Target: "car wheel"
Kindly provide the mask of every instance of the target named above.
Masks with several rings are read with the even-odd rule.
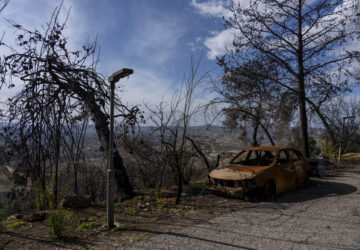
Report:
[[[269,181],[265,184],[264,189],[264,193],[265,197],[267,200],[271,200],[275,198],[276,192],[276,187],[274,182],[273,181]]]

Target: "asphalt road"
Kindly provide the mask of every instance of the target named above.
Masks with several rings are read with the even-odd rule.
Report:
[[[124,249],[360,249],[360,165],[354,169],[343,172],[339,175],[332,176],[321,179],[313,179],[310,185],[302,189],[289,192],[279,196],[275,201],[252,204],[235,212],[228,213],[204,223],[196,225],[176,231],[156,236],[125,247]]]

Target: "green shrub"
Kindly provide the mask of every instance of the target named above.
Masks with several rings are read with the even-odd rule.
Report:
[[[144,196],[140,196],[142,195],[138,196],[135,196],[133,199],[137,201],[143,201],[144,200]]]
[[[339,147],[336,145],[331,141],[327,141],[323,146],[322,152],[323,156],[330,159],[333,158],[338,158],[339,152]]]
[[[84,230],[91,229],[99,227],[99,223],[92,221],[88,223],[81,223],[77,228],[78,231],[82,231]]]
[[[161,198],[157,198],[156,203],[157,201],[157,208],[161,209],[165,209],[168,205],[169,201],[167,200],[169,199],[163,198],[159,197]]]
[[[53,208],[53,195],[48,186],[43,191],[40,181],[36,181],[38,182],[35,182],[35,198],[36,206],[39,211],[46,210]]]
[[[137,214],[137,210],[133,208],[125,208],[125,211],[130,214],[133,215]]]
[[[70,221],[72,216],[71,213],[62,208],[58,208],[50,214],[49,218],[50,228],[50,237],[54,239],[55,238],[61,238],[64,234]]]
[[[112,228],[111,231],[113,232],[117,232],[121,230],[121,228],[116,226]]]
[[[23,225],[26,225],[26,223],[22,221],[18,221],[7,225],[8,228],[17,228]]]
[[[184,206],[179,206],[177,209],[180,211],[185,211],[187,208]]]
[[[191,182],[190,184],[204,184],[208,182],[208,177],[207,176],[205,177]]]

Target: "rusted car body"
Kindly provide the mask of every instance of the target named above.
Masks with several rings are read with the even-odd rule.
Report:
[[[208,189],[216,193],[239,198],[243,198],[244,195],[256,190],[257,192],[261,191],[266,197],[270,197],[276,194],[302,186],[309,181],[310,168],[308,160],[302,153],[295,149],[287,147],[277,146],[260,146],[258,147],[248,148],[242,151],[238,154],[227,164],[210,172],[209,179]]]

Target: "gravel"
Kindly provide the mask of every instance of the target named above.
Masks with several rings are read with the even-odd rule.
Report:
[[[207,222],[189,227],[181,230],[159,235],[124,247],[123,249],[360,249],[360,165],[353,169],[342,173],[338,175],[321,179],[313,179],[310,185],[304,188],[286,193],[271,202],[261,202],[254,204],[249,203],[248,207],[215,218]]]

